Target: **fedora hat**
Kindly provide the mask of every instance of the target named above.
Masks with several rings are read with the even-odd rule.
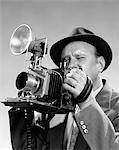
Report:
[[[100,55],[101,56],[103,56],[105,60],[105,66],[103,70],[103,71],[110,65],[112,58],[112,51],[109,45],[105,40],[100,37],[96,35],[92,32],[84,28],[78,27],[74,29],[70,36],[62,39],[58,41],[54,44],[51,46],[50,53],[51,58],[55,64],[59,67],[60,67],[61,57],[62,51],[65,46],[69,43],[75,41],[83,41],[88,43],[96,47],[97,51]]]

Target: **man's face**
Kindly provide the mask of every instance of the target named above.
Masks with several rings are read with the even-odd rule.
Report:
[[[72,42],[65,46],[62,52],[61,59],[62,61],[65,57],[69,57],[69,62],[68,67],[72,67],[77,66],[82,67],[84,72],[91,78],[94,83],[95,81],[96,80],[99,73],[99,66],[98,68],[99,63],[97,58],[96,55],[96,51],[95,47],[90,44],[87,43],[82,41],[74,41],[76,42]]]

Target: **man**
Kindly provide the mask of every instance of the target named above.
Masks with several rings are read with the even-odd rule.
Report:
[[[50,54],[52,59],[56,65],[67,70],[71,70],[66,74],[66,78],[64,79],[63,88],[71,93],[73,97],[73,101],[76,105],[76,111],[74,114],[70,113],[66,115],[62,121],[58,125],[59,117],[57,115],[52,119],[50,124],[51,126],[47,134],[47,138],[43,136],[45,132],[41,129],[40,125],[34,123],[32,130],[32,137],[33,135],[32,143],[33,145],[32,149],[45,149],[58,150],[62,149],[89,150],[119,150],[119,94],[115,92],[107,85],[106,80],[101,80],[101,73],[108,68],[111,62],[112,58],[112,52],[110,47],[106,41],[99,37],[95,35],[90,31],[86,29],[82,28],[76,28],[70,36],[61,40],[57,42],[51,47]],[[14,149],[24,149],[26,146],[26,138],[24,118],[24,112],[20,110],[10,110],[10,120],[11,136],[12,144]],[[73,132],[73,128],[77,129],[74,136],[72,136]],[[91,80],[93,84],[93,91],[91,87]],[[19,120],[17,116],[17,115],[19,115]],[[42,141],[45,139],[45,142]]]

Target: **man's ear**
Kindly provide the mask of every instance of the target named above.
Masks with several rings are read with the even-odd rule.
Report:
[[[98,61],[97,65],[99,72],[102,72],[105,66],[105,60],[103,56],[99,56],[97,59]]]

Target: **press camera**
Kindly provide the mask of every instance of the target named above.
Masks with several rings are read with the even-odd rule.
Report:
[[[11,52],[15,55],[20,55],[26,53],[26,57],[29,52],[30,56],[28,70],[27,72],[22,72],[17,76],[16,83],[16,87],[18,90],[18,97],[16,98],[7,98],[5,102],[4,103],[5,105],[14,107],[19,108],[29,108],[35,110],[39,112],[52,113],[50,112],[57,113],[65,113],[69,111],[74,111],[74,108],[72,104],[71,97],[73,96],[66,91],[64,92],[62,88],[62,84],[64,79],[64,70],[60,69],[48,69],[42,66],[42,59],[47,53],[48,46],[47,39],[48,38],[36,39],[36,37],[33,41],[32,37],[33,38],[31,29],[28,25],[24,24],[23,24],[14,30],[14,31],[11,37],[10,42],[10,46]]]

